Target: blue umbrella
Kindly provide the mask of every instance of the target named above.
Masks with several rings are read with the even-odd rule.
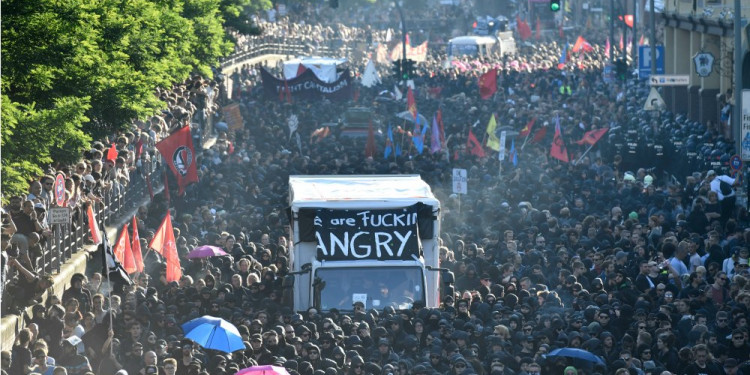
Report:
[[[574,348],[561,348],[550,351],[545,357],[562,357],[575,358],[590,362],[597,364],[606,365],[604,361],[599,356],[595,355],[588,351],[580,349]]]
[[[235,326],[223,319],[206,315],[202,317],[194,319],[182,325],[183,331],[186,332],[185,337],[190,339],[207,349],[212,349],[228,353],[245,349],[245,346],[238,330]]]

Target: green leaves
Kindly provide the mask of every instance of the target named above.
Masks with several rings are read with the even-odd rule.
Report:
[[[212,75],[211,67],[218,65],[218,59],[232,52],[232,46],[223,29],[224,16],[247,20],[248,12],[271,7],[268,0],[3,0],[2,55],[3,76],[2,85],[3,122],[2,131],[3,160],[2,172],[4,193],[13,181],[31,177],[52,161],[65,163],[80,156],[80,152],[91,141],[127,129],[134,119],[150,116],[166,106],[154,94],[156,87],[168,88],[183,81],[195,72],[208,77]]]

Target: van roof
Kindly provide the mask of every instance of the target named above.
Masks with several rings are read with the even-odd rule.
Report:
[[[461,36],[449,40],[449,44],[461,44],[478,45],[482,45],[495,44],[497,40],[493,37],[485,36]]]
[[[439,207],[439,202],[433,194],[429,185],[421,179],[420,175],[356,175],[334,176],[314,176],[297,175],[289,177],[290,198],[292,207],[316,207],[325,201],[330,208],[343,208],[354,202],[382,202],[378,205],[384,207],[394,206],[417,201]],[[333,202],[340,202],[334,207],[330,207]]]

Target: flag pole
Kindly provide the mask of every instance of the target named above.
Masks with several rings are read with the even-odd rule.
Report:
[[[579,164],[588,152],[592,149],[595,144],[593,144],[589,146],[581,156],[574,164],[575,165]]]
[[[531,128],[530,126],[529,130],[528,134],[527,134],[521,147],[521,150],[522,152],[531,134]],[[532,121],[536,122],[536,118],[532,118]]]
[[[107,299],[109,302],[109,329],[108,333],[113,330],[113,317],[112,300],[111,296],[112,292],[112,285],[110,276],[109,267],[107,260],[107,249],[105,245],[105,240],[108,245],[109,242],[105,231],[102,231],[102,257],[104,265],[104,271],[106,275],[108,285],[107,290]],[[111,340],[109,347],[110,351],[110,357],[113,353],[113,350]],[[97,227],[100,223],[96,223]]]
[[[529,134],[527,134],[521,147],[521,151],[523,151],[524,148],[527,142],[527,141],[531,134],[531,131],[529,131]]]

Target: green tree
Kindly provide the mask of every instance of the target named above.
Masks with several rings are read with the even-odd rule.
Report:
[[[2,166],[3,192],[7,195],[26,190],[25,182],[42,173],[42,168],[54,162],[63,164],[75,162],[91,139],[100,139],[126,129],[134,119],[147,117],[166,106],[154,93],[157,87],[169,88],[196,73],[212,77],[211,67],[217,66],[219,59],[231,53],[233,47],[222,24],[227,16],[234,23],[249,20],[248,13],[270,7],[270,0],[4,0],[2,6],[3,16],[2,39],[2,137],[3,161]]]

